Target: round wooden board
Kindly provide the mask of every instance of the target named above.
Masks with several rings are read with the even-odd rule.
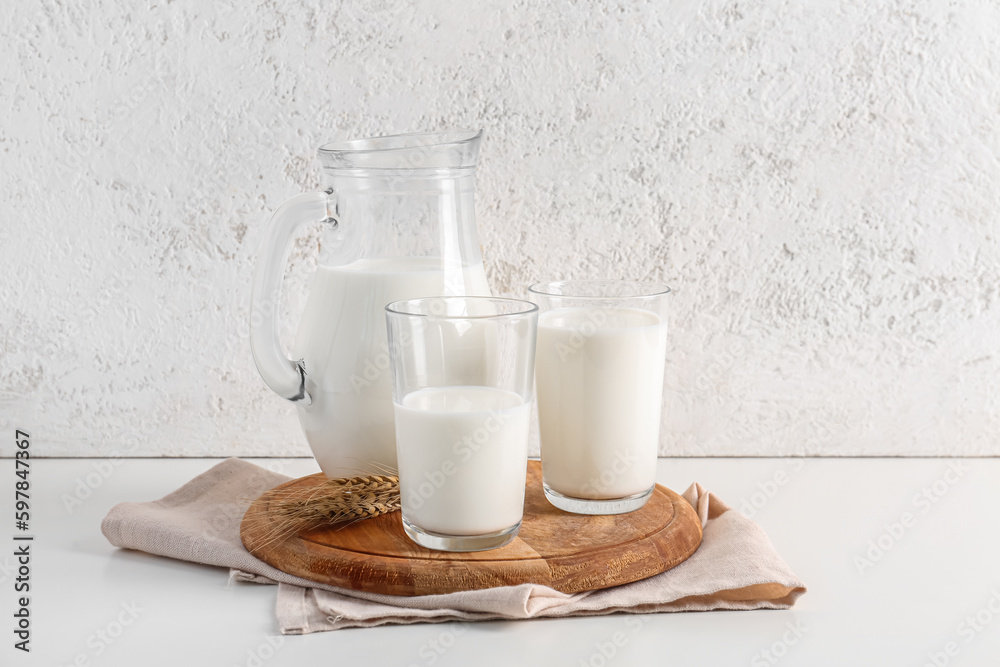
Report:
[[[527,583],[542,584],[567,593],[599,589],[644,579],[667,570],[686,560],[700,545],[702,534],[700,522],[693,508],[676,493],[658,484],[644,508],[627,514],[594,516],[571,514],[553,507],[544,497],[540,462],[528,461],[524,519],[518,536],[508,545],[494,550],[460,553],[434,551],[415,544],[404,534],[399,511],[344,526],[335,525],[307,530],[280,541],[264,542],[275,521],[268,509],[270,492],[266,492],[248,508],[241,525],[242,544],[256,557],[285,572],[316,582],[362,591],[407,596],[445,593]],[[318,485],[326,478],[320,473],[287,482],[279,487]]]

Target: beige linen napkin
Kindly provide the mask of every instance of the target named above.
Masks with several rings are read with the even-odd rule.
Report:
[[[279,585],[276,609],[280,631],[284,634],[299,634],[353,627],[461,620],[518,619],[607,614],[616,612],[643,613],[674,611],[776,609],[789,608],[806,589],[776,552],[761,527],[694,483],[683,495],[700,515],[704,531],[702,545],[687,561],[666,572],[641,581],[602,590],[567,595],[545,586],[528,584],[475,591],[411,597],[365,593],[318,584],[280,571],[250,555],[241,543],[238,526],[251,499],[290,478],[238,459],[227,459],[159,501],[121,504],[114,506],[102,522],[102,532],[113,545],[184,560],[230,568],[232,580]]]

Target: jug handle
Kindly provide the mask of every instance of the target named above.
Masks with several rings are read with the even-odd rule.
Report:
[[[339,221],[330,210],[330,197],[332,190],[298,195],[290,199],[275,211],[270,221],[260,249],[254,275],[251,306],[250,343],[254,360],[260,374],[270,389],[285,399],[310,405],[312,401],[306,387],[306,370],[302,360],[288,360],[279,343],[277,317],[284,263],[295,231],[305,223],[323,222],[336,225]]]

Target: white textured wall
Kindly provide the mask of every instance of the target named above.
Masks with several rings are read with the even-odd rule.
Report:
[[[51,0],[0,4],[0,166],[0,271],[0,428],[29,428],[38,455],[287,455],[308,453],[291,407],[269,393],[255,372],[245,335],[253,261],[269,214],[286,198],[321,183],[315,148],[332,139],[459,126],[485,128],[476,209],[494,291],[518,294],[531,281],[563,277],[616,276],[665,280],[676,289],[662,450],[668,454],[1000,454],[1000,242],[996,225],[1000,202],[1000,9],[993,0],[906,2],[728,2],[713,0],[636,3],[345,3],[298,0],[226,4],[102,2],[88,12],[75,3]],[[300,308],[317,236],[298,242],[288,284],[288,309]],[[0,437],[0,453],[10,455],[12,438]]]

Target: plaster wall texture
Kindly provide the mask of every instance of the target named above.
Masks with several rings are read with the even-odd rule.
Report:
[[[322,186],[316,148],[329,140],[463,126],[484,128],[476,211],[493,291],[516,296],[536,280],[595,276],[663,280],[675,290],[660,453],[668,455],[1000,455],[1000,241],[995,228],[1000,201],[1000,4],[985,0],[753,2],[698,0],[647,2],[330,2],[326,1],[85,3],[46,0],[0,4],[0,166],[0,269],[0,432],[31,431],[35,456],[309,455],[292,407],[268,391],[255,370],[247,341],[251,272],[268,217],[287,197]],[[313,229],[295,242],[285,285],[286,340],[304,301],[320,231]],[[12,438],[3,436],[0,455],[12,455]]]

